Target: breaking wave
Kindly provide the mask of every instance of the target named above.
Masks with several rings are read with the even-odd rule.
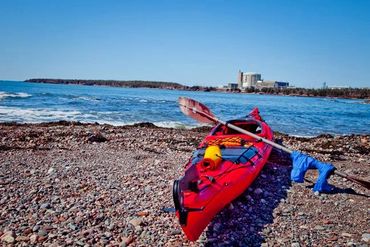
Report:
[[[59,110],[39,109],[25,109],[14,107],[10,107],[0,106],[0,121],[12,121],[28,123],[38,123],[47,121],[66,120],[76,120],[79,115],[82,113],[78,111],[63,111]]]
[[[17,93],[12,93],[0,91],[0,100],[2,100],[6,98],[27,98],[32,96],[32,95],[25,93],[21,92]]]
[[[185,129],[190,129],[195,127],[199,127],[201,125],[187,125],[182,122],[174,121],[160,121],[158,122],[153,122],[153,124],[159,127],[168,128]]]

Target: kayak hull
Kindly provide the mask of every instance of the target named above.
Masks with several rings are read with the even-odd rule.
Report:
[[[262,142],[257,141],[246,135],[233,132],[225,126],[217,125],[205,139],[201,143],[189,161],[186,165],[185,174],[180,179],[175,181],[173,191],[176,213],[183,231],[189,240],[196,241],[207,226],[218,212],[243,193],[252,183],[258,175],[267,161],[273,147]],[[231,123],[241,127],[250,131],[254,131],[257,135],[273,141],[273,134],[271,129],[260,117],[254,109],[254,114],[245,119],[232,120]],[[223,160],[217,169],[209,169],[203,165],[203,151],[210,145],[215,145],[215,143],[221,147],[222,159]]]

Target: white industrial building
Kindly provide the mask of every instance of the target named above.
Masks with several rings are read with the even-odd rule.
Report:
[[[273,81],[272,80],[264,81],[261,76],[261,74],[253,72],[243,72],[239,69],[237,81],[238,87],[239,89],[252,88],[284,88],[289,87],[289,83],[287,82]]]
[[[244,88],[255,87],[257,82],[260,81],[261,81],[261,74],[253,72],[243,72],[239,70],[238,75],[238,79],[237,81],[239,88]]]

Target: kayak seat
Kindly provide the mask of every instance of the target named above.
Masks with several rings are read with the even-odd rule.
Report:
[[[254,157],[258,152],[256,148],[252,146],[248,147],[243,147],[233,148],[221,149],[222,156],[223,160],[228,160],[237,163],[246,163]]]
[[[255,134],[260,134],[262,129],[261,129],[260,125],[256,123],[257,124],[252,124],[248,123],[250,124],[239,124],[238,127]],[[235,130],[231,128],[225,128],[224,133],[224,135],[231,135],[240,134],[240,132]]]
[[[232,120],[227,122],[252,133],[256,134],[260,134],[263,132],[261,124],[257,121],[252,119],[242,119],[238,120]],[[240,135],[240,132],[237,131],[229,127],[220,124],[215,128],[214,129],[211,134],[212,136],[227,135]]]
[[[253,146],[249,146],[251,147],[235,147],[221,148],[221,152],[222,160],[226,161],[230,161],[238,163],[245,163],[247,162],[251,159],[258,153],[257,149]],[[192,161],[192,165],[193,165],[199,162],[203,159],[205,151],[205,148],[201,148],[193,152]]]

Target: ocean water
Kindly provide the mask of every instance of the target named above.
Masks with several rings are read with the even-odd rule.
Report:
[[[106,123],[114,125],[123,125],[141,122],[151,122],[158,126],[164,127],[187,128],[201,125],[182,114],[177,102],[179,96],[190,97],[207,105],[220,119],[227,120],[244,116],[254,107],[258,107],[263,118],[276,131],[299,136],[314,136],[325,133],[337,135],[350,134],[370,134],[370,104],[364,104],[364,100],[317,98],[242,94],[211,92],[195,92],[172,90],[153,89],[139,88],[140,89],[92,86],[44,84],[8,81],[0,81],[0,122],[38,123],[65,120],[73,121]]]

